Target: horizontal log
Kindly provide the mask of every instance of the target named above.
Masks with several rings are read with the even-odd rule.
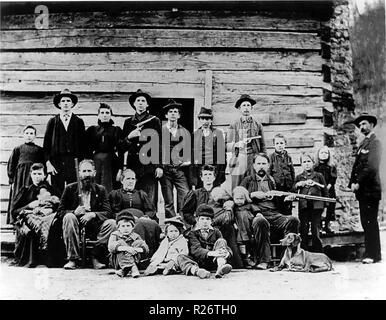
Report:
[[[316,33],[257,31],[213,30],[185,30],[163,29],[45,29],[41,30],[26,30],[0,31],[2,49],[7,50],[30,49],[75,48],[122,48],[126,50],[130,48],[220,48],[226,49],[231,48],[270,49],[294,49],[319,51],[321,48],[320,39]]]
[[[259,112],[255,109],[252,114],[257,121],[264,125],[281,124],[304,124],[306,121],[306,114],[301,113],[295,114],[297,113],[272,113],[264,114]],[[230,123],[241,117],[240,114],[236,109],[232,110],[221,112],[216,112],[214,116],[214,121],[212,122],[216,125],[225,125]]]
[[[257,84],[225,83],[220,83],[215,80],[213,83],[213,90],[216,94],[220,95],[224,94],[228,95],[232,94],[236,97],[246,93],[252,94],[265,95],[297,96],[318,96],[323,97],[323,89],[321,88],[310,87],[306,85],[287,85],[283,84],[279,85],[275,84]],[[257,78],[255,81],[258,82]]]
[[[257,102],[253,108],[257,109],[261,106],[266,106],[274,108],[279,105],[285,105],[283,106],[294,105],[307,106],[319,105],[323,105],[330,106],[330,103],[325,103],[321,96],[312,97],[314,96],[297,96],[275,95],[262,95],[257,92],[248,92]],[[221,108],[228,108],[230,109],[234,107],[235,103],[239,97],[238,95],[232,94],[213,92],[212,102],[212,106],[218,105],[220,109]]]
[[[76,12],[54,13],[49,13],[49,29],[60,29],[89,28],[131,28],[134,26],[138,28],[158,28],[162,27],[175,28],[188,28],[245,29],[280,30],[318,31],[320,27],[320,21],[313,20],[287,13],[285,17],[276,16],[270,12],[236,11],[209,11],[199,10],[195,11],[191,10],[179,10],[178,12],[164,11],[149,11],[94,12]],[[26,15],[6,15],[1,18],[1,29],[5,30],[24,29],[35,29],[35,21],[38,14],[30,14]]]
[[[199,95],[203,95],[204,72],[191,71],[146,71],[142,72],[130,71],[92,71],[88,72],[78,71],[5,71],[1,73],[0,83],[2,90],[9,91],[35,91],[58,92],[65,86],[78,89],[76,91],[91,92],[135,92],[139,87],[146,91],[150,91],[160,97],[170,97],[183,95],[187,97]]]
[[[213,73],[215,83],[245,85],[247,84],[260,85],[294,86],[306,86],[312,88],[324,88],[325,84],[322,77],[321,73],[317,72],[313,73],[309,72],[287,72],[283,71],[275,72],[251,71],[223,71]]]
[[[315,52],[222,52],[210,51],[206,52],[186,51],[164,51],[134,52],[100,52],[96,53],[82,52],[2,52],[2,63],[0,67],[3,70],[126,70],[184,70],[188,69],[201,70],[253,70],[322,71],[323,60],[319,54]]]
[[[303,113],[307,115],[307,118],[322,118],[323,116],[322,110],[325,105],[262,105],[258,104],[260,105],[255,105],[252,109],[252,114],[265,113]],[[227,113],[235,111],[234,105],[228,105],[218,103],[212,106],[212,108],[214,115],[214,119],[216,119],[216,113]]]

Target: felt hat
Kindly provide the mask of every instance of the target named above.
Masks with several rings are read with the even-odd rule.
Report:
[[[202,204],[200,205],[199,205],[196,211],[196,215],[197,217],[201,216],[205,216],[209,217],[213,219],[214,215],[214,211],[212,207],[206,204]]]
[[[56,108],[61,109],[59,105],[60,101],[62,97],[70,97],[75,107],[78,101],[78,97],[74,94],[68,89],[65,89],[60,92],[60,93],[55,95],[53,99],[53,104],[54,104]]]
[[[376,117],[365,112],[363,113],[361,113],[354,121],[354,123],[358,128],[361,121],[366,120],[369,122],[374,124],[375,127],[377,124],[377,119]]]
[[[178,228],[182,228],[184,227],[184,223],[181,218],[180,216],[176,216],[174,217],[165,219],[164,221],[165,225],[167,224],[171,224]]]
[[[209,108],[202,107],[200,110],[200,111],[197,117],[200,118],[200,117],[211,118],[213,119],[212,109],[207,109]]]
[[[243,95],[242,94],[238,100],[237,100],[235,104],[235,108],[239,108],[241,103],[245,101],[249,101],[250,102],[252,106],[256,104],[256,101],[249,96],[250,95],[244,94]]]
[[[175,101],[176,100],[170,99],[169,99],[167,104],[163,107],[163,112],[166,114],[169,110],[170,109],[178,108],[181,114],[182,108],[182,104]]]
[[[137,97],[144,96],[147,101],[148,105],[150,105],[151,101],[151,96],[148,94],[144,92],[140,89],[138,89],[137,92],[136,92],[129,97],[129,101],[130,105],[135,110],[134,103]]]
[[[134,215],[131,210],[132,209],[123,209],[125,210],[121,210],[117,215],[116,220],[117,224],[120,220],[126,219],[130,221],[132,221],[133,224],[135,224],[135,219]]]

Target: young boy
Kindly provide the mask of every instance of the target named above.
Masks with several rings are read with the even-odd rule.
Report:
[[[315,252],[322,252],[322,244],[319,235],[319,230],[321,222],[321,218],[324,207],[324,202],[303,199],[299,199],[299,206],[300,233],[302,241],[301,245],[303,249],[308,250],[308,238],[309,224],[311,223],[312,242],[313,248]],[[303,194],[327,197],[327,189],[325,184],[325,180],[322,174],[314,171],[314,163],[313,156],[308,153],[302,153],[300,160],[304,171],[300,174],[296,176],[295,181],[294,189],[302,194]]]
[[[7,171],[10,185],[12,185],[12,197],[9,204],[9,209],[11,209],[14,198],[23,187],[29,186],[31,182],[30,177],[30,169],[33,163],[44,163],[44,152],[42,148],[34,143],[36,136],[36,128],[31,125],[27,125],[23,131],[24,144],[18,146],[14,148],[8,162]],[[14,223],[8,209],[7,223]]]
[[[295,173],[293,163],[291,158],[288,153],[286,149],[286,140],[284,136],[279,133],[274,136],[274,144],[275,150],[270,156],[270,175],[274,178],[276,185],[277,190],[289,192],[291,190],[295,179]],[[288,201],[284,202],[284,198],[280,197],[278,200],[278,208],[281,213],[285,215],[292,215],[292,202]]]
[[[184,255],[180,255],[176,258],[179,266],[185,275],[191,274],[199,277],[203,279],[210,277],[210,273],[208,270],[216,269],[215,278],[221,278],[232,270],[232,266],[226,262],[232,255],[232,251],[227,245],[226,241],[222,236],[221,232],[216,228],[212,227],[212,223],[214,214],[213,208],[205,204],[200,204],[196,212],[197,222],[195,227],[187,233],[190,252],[190,256]]]
[[[108,244],[108,249],[111,254],[110,259],[111,266],[116,269],[116,274],[120,277],[125,277],[131,269],[131,277],[136,278],[140,276],[137,264],[140,260],[142,254],[146,254],[149,250],[147,245],[137,233],[133,232],[135,221],[134,215],[132,214],[130,209],[126,209],[118,213],[116,221],[118,230],[113,232],[110,236]]]

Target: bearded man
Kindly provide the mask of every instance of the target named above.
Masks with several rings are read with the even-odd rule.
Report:
[[[116,229],[116,224],[109,204],[107,190],[101,185],[95,183],[95,176],[96,174],[94,161],[86,159],[81,162],[79,166],[79,176],[81,183],[81,190],[79,192],[77,183],[69,184],[65,189],[59,205],[57,214],[58,218],[62,218],[63,237],[68,261],[64,266],[65,269],[75,269],[80,258],[80,226],[86,226],[86,234],[97,241],[92,253],[92,260],[94,269],[100,269],[107,266],[98,260],[107,258],[107,245],[110,234]]]
[[[254,259],[256,264],[256,268],[264,270],[268,268],[271,256],[270,245],[270,231],[282,233],[298,233],[300,221],[297,217],[284,215],[278,210],[278,206],[277,197],[273,197],[271,191],[276,189],[275,180],[268,173],[269,163],[269,159],[267,155],[261,153],[256,155],[253,166],[254,172],[249,176],[244,178],[240,185],[247,189],[253,202],[259,209],[261,213],[256,214],[252,222],[252,226],[254,237]]]

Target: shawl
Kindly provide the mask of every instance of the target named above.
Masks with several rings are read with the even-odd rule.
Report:
[[[178,255],[183,254],[188,254],[188,247],[187,240],[181,233],[175,240],[171,241],[166,237],[162,240],[159,247],[152,257],[151,260],[151,264],[158,265],[162,263],[168,255],[176,264],[176,262]]]

